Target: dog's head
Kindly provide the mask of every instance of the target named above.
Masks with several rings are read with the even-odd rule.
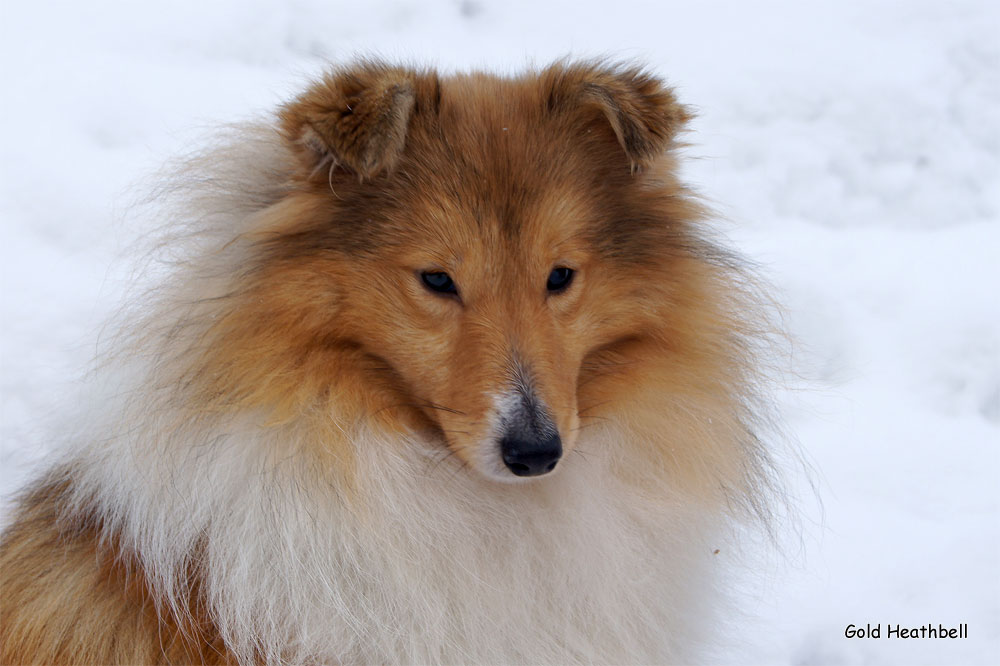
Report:
[[[369,412],[388,410],[407,414],[408,424],[434,432],[459,458],[490,478],[506,481],[549,473],[577,442],[577,433],[621,387],[646,342],[681,344],[664,338],[665,324],[691,293],[678,291],[688,253],[685,227],[698,212],[675,179],[670,149],[688,117],[667,86],[642,70],[601,64],[559,64],[519,79],[473,74],[443,78],[433,73],[367,63],[330,74],[281,111],[280,130],[297,163],[288,191],[257,240],[259,267],[254,270],[240,325],[264,331],[248,364],[265,364],[270,348],[284,348],[282,364],[259,381],[276,387],[275,376],[303,386],[355,396]],[[607,388],[618,377],[618,390]]]

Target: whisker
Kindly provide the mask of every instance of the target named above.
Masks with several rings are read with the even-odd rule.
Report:
[[[415,405],[409,405],[412,406],[421,406],[426,407],[431,409],[435,409],[452,413],[459,415],[466,415],[466,413],[462,411],[435,403],[429,401]]]
[[[602,367],[589,370],[590,375],[582,381],[578,381],[577,386],[578,388],[586,385],[597,379],[598,379],[622,373],[626,370],[625,366],[629,365],[632,362],[624,363],[618,364],[623,367]]]
[[[432,466],[428,469],[427,474],[429,476],[433,474],[443,462],[447,460],[452,456],[456,454],[455,450],[449,447],[446,447],[442,455],[435,456]]]
[[[467,414],[459,410],[433,403],[426,402],[424,403],[395,403],[389,404],[377,410],[373,413],[376,415],[388,409],[401,408],[401,407],[412,408],[426,408],[444,411],[463,416]]]
[[[469,467],[468,463],[464,459],[460,459],[460,464],[457,469],[455,469],[449,478],[449,481],[454,480],[455,476]]]
[[[599,402],[595,403],[583,408],[577,410],[577,415],[582,415],[589,411],[601,406],[608,404],[613,401],[609,400]]]

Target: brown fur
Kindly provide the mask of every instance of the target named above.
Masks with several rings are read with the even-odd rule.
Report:
[[[182,619],[158,607],[140,566],[114,538],[102,533],[98,519],[79,514],[63,519],[67,481],[42,483],[23,499],[14,523],[0,543],[0,589],[3,604],[0,625],[0,664],[205,664],[212,665],[235,664],[206,615],[197,589],[191,590],[191,603]]]
[[[332,404],[349,424],[370,423],[387,432],[421,432],[474,466],[473,447],[486,431],[490,397],[519,373],[528,373],[571,451],[581,429],[608,419],[624,425],[660,465],[649,474],[668,477],[693,498],[711,505],[752,504],[765,460],[753,441],[753,357],[744,341],[758,334],[740,310],[746,303],[739,271],[699,230],[704,213],[677,180],[671,148],[689,115],[660,81],[639,70],[592,63],[555,65],[539,73],[509,80],[477,73],[442,79],[435,73],[364,63],[327,76],[280,112],[278,127],[294,160],[284,189],[240,237],[250,250],[226,293],[201,308],[200,332],[186,350],[168,355],[177,390],[192,417],[264,409],[272,421],[313,420],[319,429]],[[62,485],[43,484],[25,499],[0,548],[3,612],[0,647],[3,663],[222,663],[230,661],[195,586],[186,616],[161,613],[139,566],[95,515],[65,515]],[[446,270],[460,287],[457,299],[430,293],[417,280],[424,270]],[[545,278],[555,265],[575,268],[576,280],[565,294],[546,294]],[[687,446],[661,446],[665,425]],[[349,446],[341,445],[342,476],[350,478]]]

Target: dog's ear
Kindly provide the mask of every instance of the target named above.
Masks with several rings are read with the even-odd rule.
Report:
[[[586,63],[573,65],[556,64],[546,72],[550,84],[549,101],[550,108],[561,112],[570,111],[589,113],[592,121],[594,112],[599,112],[598,119],[609,124],[633,168],[646,166],[672,146],[677,135],[692,116],[690,110],[678,103],[671,89],[661,80],[637,67]]]
[[[392,169],[402,154],[416,99],[417,75],[409,70],[388,67],[375,63],[363,63],[358,66],[328,74],[280,112],[280,125],[286,139],[310,172],[327,163],[347,169],[362,178],[369,178]]]

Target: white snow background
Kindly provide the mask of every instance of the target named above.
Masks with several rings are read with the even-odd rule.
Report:
[[[738,640],[725,657],[733,663],[816,664],[1000,663],[1000,96],[1000,1],[690,2],[463,0],[354,2],[253,0],[147,2],[5,2],[0,9],[2,292],[2,441],[0,491],[8,500],[49,448],[45,437],[93,353],[100,323],[117,305],[126,277],[119,255],[138,232],[120,221],[134,185],[216,125],[260,115],[287,99],[326,64],[369,53],[450,70],[476,68],[510,72],[568,55],[636,58],[667,78],[699,113],[689,137],[687,179],[717,205],[728,233],[778,287],[796,343],[797,382],[781,395],[787,422],[811,464],[822,510],[804,474],[793,472],[792,491],[802,497],[803,529],[772,569],[756,572],[761,588],[743,600]],[[850,640],[843,635],[849,623],[969,624],[967,640]]]

